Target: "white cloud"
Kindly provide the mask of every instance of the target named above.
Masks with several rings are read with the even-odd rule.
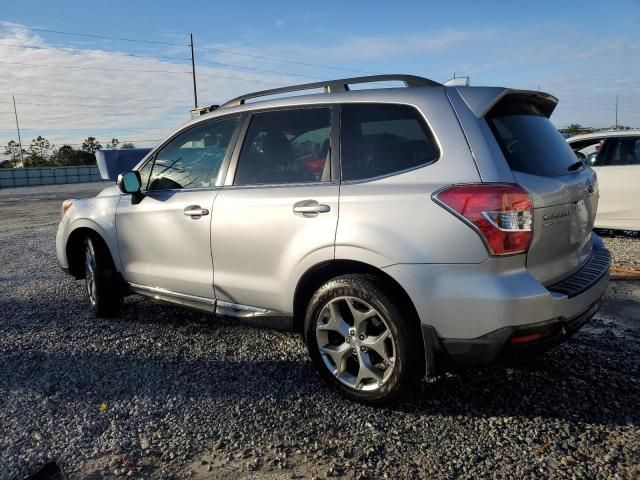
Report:
[[[24,145],[28,144],[31,138],[41,134],[59,144],[64,143],[79,143],[90,134],[104,141],[116,136],[121,139],[160,139],[178,125],[188,120],[193,98],[190,62],[177,63],[151,58],[141,58],[109,54],[97,49],[83,49],[75,52],[65,47],[54,46],[21,25],[0,22],[0,146],[5,145],[9,139],[17,139],[11,94],[15,94]],[[257,90],[286,83],[291,80],[281,75],[246,72],[234,72],[220,68],[197,65],[198,91],[201,106],[207,102],[219,102],[249,90]],[[180,55],[188,58],[188,49],[184,48]],[[241,78],[254,81],[233,80],[229,78]],[[64,48],[59,50],[46,48]]]
[[[421,33],[392,36],[360,36],[336,39],[324,38],[322,43],[315,44],[285,43],[268,44],[255,48],[236,42],[207,44],[203,46],[221,50],[209,54],[209,58],[213,58],[219,61],[234,63],[255,64],[257,59],[239,57],[233,53],[223,53],[224,50],[246,54],[277,58],[292,59],[307,59],[306,63],[315,63],[344,64],[347,68],[349,63],[397,57],[404,58],[414,55],[439,53],[470,40],[472,36],[476,38],[490,34],[489,30],[481,30],[474,32],[455,30],[445,30],[434,34]]]
[[[559,127],[576,122],[588,126],[601,127],[613,125],[615,118],[615,98],[619,95],[623,112],[619,112],[619,123],[640,127],[640,66],[637,61],[640,56],[640,42],[634,39],[622,38],[590,38],[581,31],[565,31],[560,33],[542,32],[532,37],[531,32],[510,32],[506,36],[510,41],[491,49],[490,53],[477,57],[479,61],[467,63],[461,68],[477,78],[491,79],[491,83],[518,88],[535,89],[539,88],[556,96],[561,101],[552,118]]]
[[[198,89],[200,104],[218,103],[245,92],[322,78],[356,75],[351,69],[381,72],[402,71],[427,75],[442,82],[454,72],[471,76],[472,84],[495,84],[523,88],[541,88],[559,97],[561,102],[553,118],[559,125],[574,122],[597,126],[609,125],[613,120],[613,105],[616,95],[620,96],[622,123],[640,126],[640,99],[636,98],[640,85],[640,45],[637,40],[592,36],[582,31],[560,28],[545,30],[534,28],[515,31],[487,27],[473,30],[448,29],[423,33],[407,33],[394,36],[363,36],[339,37],[328,34],[317,44],[285,43],[263,43],[254,48],[238,42],[201,45],[219,50],[197,50]],[[16,137],[10,94],[16,93],[24,144],[40,133],[56,143],[79,143],[90,134],[106,142],[114,135],[121,139],[162,138],[172,129],[189,118],[188,111],[192,104],[192,88],[188,48],[171,46],[155,51],[156,55],[185,58],[184,62],[151,58],[141,58],[105,53],[117,49],[110,42],[98,42],[106,51],[87,46],[85,39],[74,39],[72,43],[52,44],[23,25],[0,23],[0,147]],[[309,78],[215,66],[207,60],[258,69],[297,73]],[[284,58],[302,63],[281,63],[258,57]],[[19,46],[65,48],[73,45],[79,52]],[[344,70],[312,67],[308,64],[341,66]],[[38,67],[34,65],[66,66],[71,68]]]

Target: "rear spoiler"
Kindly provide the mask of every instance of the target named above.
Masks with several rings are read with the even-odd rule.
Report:
[[[119,174],[132,170],[151,150],[150,148],[132,148],[134,149],[109,150],[99,150],[95,152],[98,167],[102,179],[116,181]]]
[[[485,116],[499,103],[513,100],[535,104],[544,115],[549,118],[555,109],[558,103],[558,99],[550,94],[538,91],[509,89],[501,87],[457,87],[458,91],[476,117],[481,118]]]

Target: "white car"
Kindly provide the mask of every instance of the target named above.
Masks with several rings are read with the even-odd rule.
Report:
[[[587,162],[597,173],[600,195],[595,224],[596,228],[607,229],[640,231],[640,130],[613,130],[575,136],[566,140],[579,158]]]

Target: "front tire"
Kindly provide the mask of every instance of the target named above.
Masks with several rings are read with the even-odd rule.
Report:
[[[91,306],[94,312],[97,317],[106,317],[111,316],[120,311],[122,305],[123,295],[111,257],[106,247],[103,243],[91,237],[87,237],[84,242],[85,290]]]
[[[347,398],[371,405],[384,405],[396,398],[400,392],[411,384],[420,370],[421,348],[419,330],[413,319],[401,310],[394,298],[381,287],[374,277],[363,275],[345,275],[331,280],[322,285],[310,300],[306,313],[304,334],[311,358],[323,379]]]

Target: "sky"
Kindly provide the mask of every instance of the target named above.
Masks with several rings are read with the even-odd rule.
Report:
[[[189,118],[189,110],[193,105],[189,34],[194,36],[199,105],[216,104],[243,93],[291,84],[376,73],[410,73],[444,82],[454,75],[471,77],[471,85],[494,85],[547,91],[561,100],[551,119],[559,127],[574,123],[596,127],[611,126],[615,120],[615,103],[618,96],[618,123],[640,128],[640,0],[609,1],[413,2],[332,2],[243,1],[237,2],[183,1],[23,1],[0,4],[0,148],[12,139],[17,140],[12,99],[14,94],[24,147],[34,136],[43,135],[56,145],[78,145],[91,134],[104,144],[114,137],[141,146],[153,146]]]

